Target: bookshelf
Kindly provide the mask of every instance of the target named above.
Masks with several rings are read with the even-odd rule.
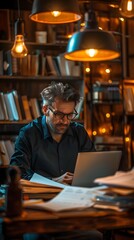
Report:
[[[10,61],[8,71],[3,72],[3,68],[0,67],[0,90],[4,93],[16,90],[20,96],[27,95],[29,100],[35,98],[41,101],[40,96],[42,89],[52,81],[58,81],[67,82],[78,88],[84,96],[84,105],[80,120],[85,126],[89,134],[96,143],[97,149],[101,150],[110,149],[123,149],[124,154],[124,134],[126,127],[126,123],[133,119],[133,113],[127,112],[124,108],[124,85],[123,81],[124,77],[123,73],[126,66],[126,64],[122,64],[122,54],[120,59],[105,62],[93,63],[81,63],[75,64],[74,72],[78,74],[75,75],[66,73],[66,74],[60,73],[56,66],[55,59],[62,55],[65,51],[67,42],[68,40],[67,35],[72,33],[80,28],[80,23],[70,24],[64,24],[57,26],[52,26],[33,22],[29,18],[30,11],[26,9],[21,11],[22,16],[25,21],[25,37],[26,41],[25,42],[29,52],[29,56],[22,60],[12,61],[10,54],[10,50],[13,44],[14,38],[14,21],[17,16],[17,10],[8,9],[3,11],[7,12],[3,17],[7,18],[5,22],[6,37],[3,38],[0,32],[0,66],[3,66],[3,52],[8,54]],[[104,4],[95,2],[95,8],[99,25],[103,30],[110,31],[113,33],[117,41],[117,46],[120,52],[122,53],[122,41],[123,41],[121,24],[118,15],[118,9],[109,8],[105,2]],[[29,120],[23,119],[18,121],[0,120],[0,138],[17,135],[21,127],[29,122]],[[36,31],[47,31],[47,43],[36,43]],[[133,55],[134,57],[133,46],[129,49],[129,69],[131,66],[130,76],[133,80]],[[133,34],[133,20],[129,20],[129,24],[128,31]],[[35,61],[34,71],[25,66],[31,65],[31,61]],[[82,1],[79,1],[82,12],[83,14],[84,10]],[[132,46],[133,39],[129,37],[127,44],[131,43]],[[125,148],[128,152],[128,147],[125,142]],[[109,113],[109,117],[106,118],[106,113]],[[45,56],[49,56],[48,60]],[[89,68],[89,72],[85,70]],[[124,61],[126,63],[126,57]],[[98,131],[100,128],[101,132]]]

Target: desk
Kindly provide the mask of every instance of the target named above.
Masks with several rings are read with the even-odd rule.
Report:
[[[21,217],[11,218],[13,219],[7,218],[1,214],[0,217],[0,221],[2,225],[2,229],[6,240],[12,239],[14,240],[16,236],[20,237],[16,239],[21,239],[21,236],[25,233],[35,232],[38,233],[48,233],[68,231],[79,230],[88,230],[93,229],[106,230],[121,229],[133,227],[134,228],[134,211],[124,212],[118,212],[110,210],[99,210],[92,208],[81,211],[73,211],[69,212],[53,213],[44,211],[34,210],[24,210]]]

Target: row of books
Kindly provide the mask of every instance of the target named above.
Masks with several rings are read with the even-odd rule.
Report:
[[[45,52],[41,50],[37,50],[32,54],[28,54],[25,58],[19,59],[17,59],[11,56],[11,52],[10,50],[6,51],[0,50],[0,75],[17,75],[17,74],[25,76],[47,76],[51,75],[56,76],[81,76],[81,63],[76,62],[67,60],[64,58],[64,54],[61,54],[57,56],[47,55],[45,55]]]
[[[8,120],[12,121],[25,120],[31,120],[36,118],[40,116],[41,114],[41,105],[37,99],[38,98],[32,98],[28,99],[28,98],[26,95],[20,96],[16,90],[12,90],[12,91],[4,93],[5,92],[0,92],[0,120]]]
[[[97,103],[98,102],[109,101],[118,102],[116,101],[121,101],[121,94],[120,90],[119,85],[109,84],[99,84],[99,87],[97,84],[93,84],[93,101]],[[88,99],[90,102],[91,98],[91,93],[89,90],[88,95]]]
[[[9,139],[7,140],[0,140],[0,165],[9,165],[10,161],[10,159],[12,155],[14,152],[14,141],[13,141]]]

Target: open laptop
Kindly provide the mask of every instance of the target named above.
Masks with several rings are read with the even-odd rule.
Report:
[[[72,183],[72,186],[87,187],[93,187],[97,185],[97,184],[94,183],[95,178],[108,176],[113,175],[114,175],[116,171],[118,171],[119,166],[122,154],[122,151],[103,151],[99,152],[84,152],[78,153],[77,160],[75,168],[74,175]]]

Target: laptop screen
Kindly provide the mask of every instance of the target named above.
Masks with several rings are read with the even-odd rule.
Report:
[[[122,154],[122,151],[102,151],[100,152],[84,152],[78,153],[77,160],[75,168],[74,175],[72,183],[73,186],[86,187],[93,187],[97,185],[97,184],[94,183],[94,180],[99,177],[103,177],[107,176],[114,175],[116,171],[118,171],[121,158]]]

